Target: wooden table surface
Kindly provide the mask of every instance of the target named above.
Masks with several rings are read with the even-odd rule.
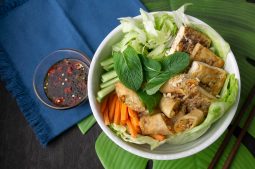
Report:
[[[101,169],[103,168],[96,154],[94,146],[97,137],[102,131],[97,124],[85,135],[82,135],[78,128],[75,126],[51,142],[47,148],[43,148],[38,141],[33,132],[20,111],[15,101],[5,89],[3,83],[0,82],[0,169]]]

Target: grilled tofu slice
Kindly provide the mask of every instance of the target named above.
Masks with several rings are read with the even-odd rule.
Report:
[[[224,66],[224,60],[219,57],[216,55],[210,50],[199,43],[197,43],[193,50],[191,54],[191,59],[195,61],[198,61],[203,62],[209,65],[221,68]]]
[[[170,130],[167,125],[165,121],[165,118],[163,114],[161,113],[155,113],[157,114],[149,115],[145,115],[140,118],[140,126],[142,133],[142,134],[147,135],[158,134],[167,135],[171,134]]]
[[[138,112],[145,112],[146,110],[145,106],[144,105],[137,94],[133,91],[122,84],[122,83],[119,82],[115,84],[115,88],[117,95],[120,99],[123,102],[129,107],[133,110],[137,111]]]
[[[191,54],[196,44],[199,43],[208,48],[210,47],[211,41],[207,36],[200,32],[195,30],[192,28],[186,26],[182,26],[179,30],[174,41],[172,46],[168,54],[171,54],[177,51],[186,52],[190,54]]]
[[[227,72],[225,70],[215,67],[208,65],[208,64],[196,61],[193,61],[192,65],[188,73],[191,77],[196,78],[198,78],[200,81],[200,86],[204,88],[206,91],[215,96],[219,94],[223,86],[227,76]]]

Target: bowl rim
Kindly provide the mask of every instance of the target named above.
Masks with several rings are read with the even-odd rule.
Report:
[[[236,113],[240,97],[241,86],[240,77],[240,72],[234,55],[231,49],[226,57],[233,57],[233,63],[236,70],[237,74],[235,73],[236,78],[238,81],[238,94],[237,98],[235,102],[232,106],[227,112],[229,117],[222,123],[218,130],[211,135],[209,139],[199,145],[200,146],[190,148],[190,149],[175,153],[167,154],[158,154],[151,152],[146,152],[135,148],[131,146],[126,142],[113,133],[109,127],[105,125],[101,118],[101,114],[96,110],[96,106],[97,102],[94,95],[93,91],[93,87],[92,81],[93,77],[97,77],[93,74],[95,73],[94,68],[96,63],[100,57],[100,53],[110,39],[117,33],[121,30],[121,26],[119,25],[113,29],[105,38],[101,43],[97,49],[93,57],[89,71],[88,80],[88,96],[90,105],[94,116],[97,122],[103,131],[107,136],[109,138],[116,144],[125,150],[129,152],[138,156],[150,159],[159,160],[172,160],[187,157],[199,152],[203,150],[209,146],[217,140],[224,132],[227,128],[231,122],[233,118]],[[199,19],[189,15],[184,14],[189,18],[194,21],[198,23],[204,24],[210,26]],[[139,16],[133,17],[136,19],[140,19],[142,15],[137,15]],[[166,11],[158,11],[163,12],[170,14],[174,12]],[[154,14],[159,12],[149,12]],[[235,113],[229,114],[230,111]]]
[[[82,62],[86,65],[87,65],[88,69],[87,73],[89,72],[91,60],[86,54],[76,49],[68,48],[62,48],[57,50],[56,50],[50,53],[43,58],[37,65],[34,71],[33,75],[33,79],[32,83],[34,92],[37,98],[45,105],[50,108],[58,110],[64,110],[71,109],[80,105],[86,101],[88,100],[88,89],[86,96],[78,103],[72,106],[65,106],[61,107],[56,105],[51,105],[44,101],[44,99],[42,99],[36,88],[36,75],[38,74],[39,70],[43,63],[53,55],[59,52],[74,52],[79,54],[79,56],[83,57],[86,61],[85,63],[84,61],[77,59]],[[63,58],[53,63],[50,67],[57,63],[58,62],[65,59],[66,58]],[[87,90],[88,88],[88,80],[87,82]],[[66,59],[68,59],[67,57]],[[87,76],[88,78],[88,75]]]

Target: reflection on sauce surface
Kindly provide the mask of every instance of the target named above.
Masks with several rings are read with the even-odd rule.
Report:
[[[84,99],[87,95],[87,75],[88,67],[82,62],[78,60],[74,59],[65,59],[56,63],[52,66],[51,66],[46,75],[44,82],[44,90],[48,98],[51,102],[57,106],[62,107],[71,107],[76,105],[83,101]]]

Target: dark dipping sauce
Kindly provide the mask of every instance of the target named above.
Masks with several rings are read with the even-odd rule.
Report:
[[[55,105],[61,107],[72,107],[79,104],[80,103],[87,97],[87,75],[88,69],[87,65],[80,61],[81,60],[71,59],[64,59],[52,65],[48,71],[44,80],[44,90],[49,100]]]

